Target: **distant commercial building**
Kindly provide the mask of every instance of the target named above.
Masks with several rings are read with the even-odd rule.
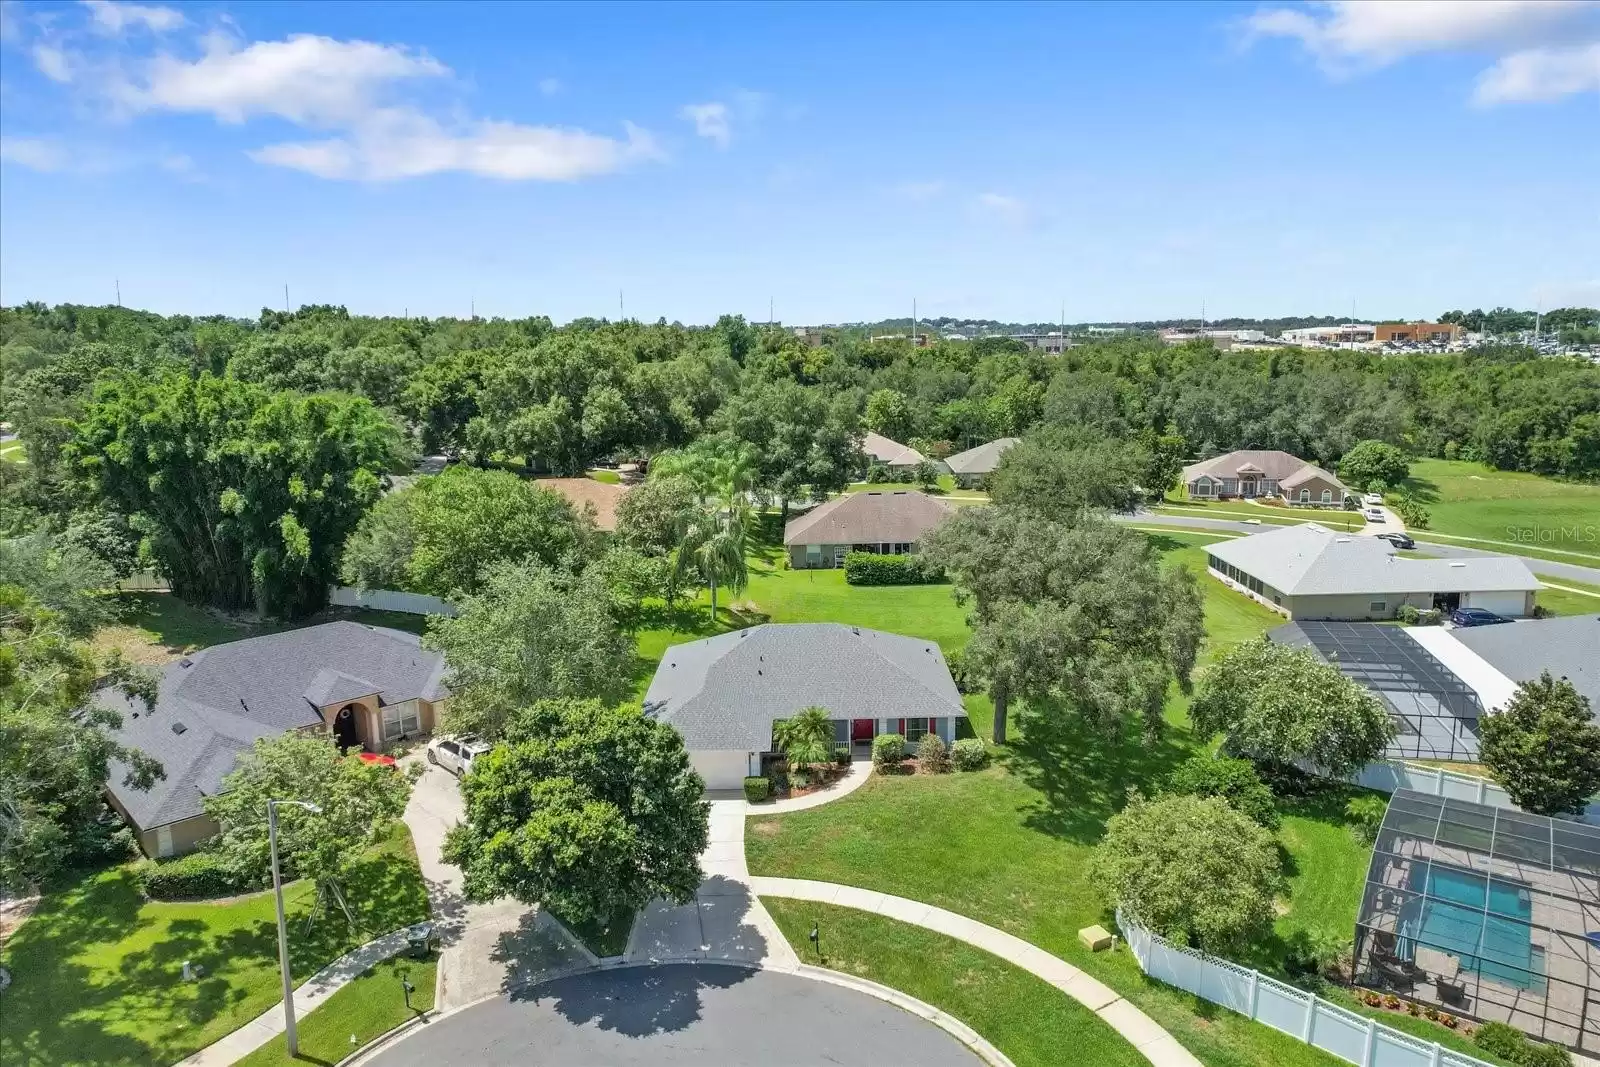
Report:
[[[1047,354],[1060,355],[1067,349],[1071,347],[1070,339],[1058,331],[1054,331],[1046,334],[1025,333],[1011,335],[1012,339],[1023,342],[1031,349]]]
[[[811,348],[820,347],[824,341],[823,333],[820,329],[805,327],[795,327],[793,333],[795,337]]]
[[[1348,323],[1335,326],[1321,326],[1284,330],[1280,336],[1286,342],[1293,344],[1325,345],[1330,344],[1363,344],[1372,342],[1375,338],[1377,328],[1370,324],[1356,323]]]
[[[1127,327],[1119,326],[1089,326],[1085,328],[1084,332],[1091,336],[1110,336],[1126,332]]]
[[[1381,343],[1397,343],[1428,344],[1435,343],[1452,344],[1462,339],[1465,332],[1461,325],[1423,322],[1396,324],[1380,324],[1374,327],[1374,340]]]
[[[1201,339],[1210,339],[1219,348],[1227,350],[1235,343],[1260,342],[1266,339],[1265,331],[1248,329],[1199,329],[1183,327],[1163,329],[1159,335],[1165,344],[1178,344]]]

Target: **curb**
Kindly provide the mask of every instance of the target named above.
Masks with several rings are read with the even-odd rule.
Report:
[[[751,972],[769,971],[779,974],[788,974],[855,990],[891,1004],[938,1026],[973,1051],[990,1067],[1015,1067],[1011,1060],[965,1024],[939,1009],[890,987],[828,969],[802,964],[795,970],[767,967],[736,960],[709,960],[702,957],[672,957],[630,961],[620,957],[609,957],[598,966],[578,966],[544,976],[537,980],[518,987],[516,991],[524,994],[556,981],[584,974],[667,965],[713,966],[730,967]],[[403,1039],[420,1026],[447,1018],[507,994],[496,992],[443,1012],[435,1010],[401,1024],[377,1038],[334,1066],[356,1067],[384,1048]]]

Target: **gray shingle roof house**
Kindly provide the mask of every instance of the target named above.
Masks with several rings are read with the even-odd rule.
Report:
[[[923,537],[953,513],[953,506],[915,490],[867,491],[839,496],[791,520],[785,527],[784,542],[793,569],[830,568],[842,565],[844,555],[851,550],[888,554],[915,553]]]
[[[1186,467],[1181,477],[1191,497],[1199,499],[1234,497],[1282,496],[1292,502],[1341,506],[1349,491],[1334,474],[1286,452],[1275,450],[1237,450]]]
[[[1016,437],[1005,437],[986,443],[948,457],[944,461],[960,485],[969,486],[978,485],[995,470],[1002,455],[1020,440]]]
[[[1555,677],[1566,677],[1580,693],[1588,698],[1594,712],[1600,715],[1600,610],[1590,614],[1524,621],[1515,624],[1460,628],[1450,631],[1451,636],[1511,681],[1518,683],[1537,679],[1546,669]]]
[[[160,761],[166,775],[145,792],[122,784],[127,768],[113,763],[107,786],[108,798],[130,823],[148,855],[169,855],[191,849],[216,832],[215,823],[203,813],[202,799],[219,791],[221,781],[233,768],[236,756],[258,739],[300,729],[328,734],[340,744],[377,751],[400,737],[431,731],[439,706],[449,695],[444,683],[445,664],[440,654],[422,649],[416,636],[395,630],[339,621],[213,646],[165,666],[160,680],[157,704],[152,711],[112,690],[102,690],[95,698],[121,714],[123,722],[116,738]]]
[[[1419,608],[1471,606],[1520,617],[1532,612],[1534,592],[1542,586],[1521,560],[1503,555],[1455,559],[1420,559],[1397,556],[1395,548],[1373,537],[1338,533],[1316,523],[1303,523],[1207,546],[1209,571],[1216,578],[1295,619],[1389,619],[1405,604]]]
[[[683,737],[692,762],[710,789],[738,789],[746,776],[760,774],[760,756],[772,750],[772,724],[810,706],[825,707],[834,721],[836,741],[868,745],[877,733],[898,733],[912,740],[932,731],[953,742],[955,721],[966,713],[939,646],[931,641],[836,623],[766,624],[668,648],[645,695],[645,712],[675,728]]]
[[[914,467],[925,461],[926,457],[917,450],[869,430],[863,438],[862,451],[871,462],[880,463],[890,467]]]

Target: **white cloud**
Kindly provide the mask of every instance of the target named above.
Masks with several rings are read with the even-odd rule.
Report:
[[[1033,219],[1033,214],[1028,204],[1020,198],[995,192],[983,192],[974,199],[980,212],[1009,226],[1018,227],[1026,226]]]
[[[646,131],[626,123],[624,138],[613,138],[581,130],[486,120],[472,122],[459,129],[449,129],[427,116],[411,109],[387,109],[356,127],[348,136],[271,145],[249,153],[258,162],[295,169],[328,179],[386,181],[454,171],[503,180],[573,181],[616,171],[634,162],[660,156],[654,140]]]
[[[1582,92],[1600,92],[1600,41],[1592,44],[1570,48],[1530,49],[1505,56],[1479,77],[1474,100],[1485,105],[1512,102],[1543,102]]]
[[[379,92],[392,83],[411,79],[444,77],[449,69],[423,53],[365,41],[341,41],[317,35],[294,35],[282,41],[257,42],[241,48],[233,39],[211,34],[201,57],[190,62],[165,53],[152,59],[138,79],[121,85],[117,95],[124,105],[135,111],[162,110],[209,113],[225,123],[239,123],[257,115],[273,115],[303,125],[328,126],[355,121],[374,109]]]
[[[51,44],[39,43],[33,47],[31,54],[36,68],[46,77],[58,83],[70,83],[73,78],[72,64],[67,53],[62,49]]]
[[[117,35],[130,28],[142,28],[158,33],[174,30],[185,24],[186,20],[182,13],[172,8],[163,6],[150,6],[133,3],[119,3],[112,0],[82,0],[83,5],[90,10],[93,26],[98,32]]]
[[[559,94],[563,91],[564,87],[560,79],[553,77],[547,77],[542,79],[538,83],[538,87],[541,94],[545,96],[554,96]]]
[[[1600,36],[1600,0],[1346,0],[1315,0],[1301,8],[1264,8],[1243,21],[1247,39],[1286,38],[1297,40],[1330,75],[1347,75],[1391,64],[1410,56],[1431,52],[1479,52],[1500,58],[1482,77],[1476,97],[1480,102],[1555,98],[1594,87],[1585,64],[1593,54],[1584,43]]]
[[[59,143],[45,138],[17,137],[2,137],[0,141],[0,161],[16,164],[34,170],[49,173],[61,171],[69,165],[68,155]]]
[[[722,148],[727,148],[732,136],[730,112],[727,104],[720,102],[708,102],[697,104],[689,104],[682,107],[679,112],[679,117],[693,123],[697,135],[712,141]]]

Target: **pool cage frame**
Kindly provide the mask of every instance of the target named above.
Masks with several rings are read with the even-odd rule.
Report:
[[[1353,971],[1357,984],[1388,991],[1455,1016],[1509,1023],[1531,1036],[1589,1054],[1600,1053],[1600,827],[1401,789],[1393,795],[1375,843],[1356,926]]]
[[[1484,711],[1476,692],[1417,642],[1395,627],[1369,622],[1298,620],[1270,632],[1277,643],[1311,648],[1344,675],[1376,696],[1386,707],[1399,730],[1384,751],[1384,758],[1477,762],[1480,755],[1479,724]]]

